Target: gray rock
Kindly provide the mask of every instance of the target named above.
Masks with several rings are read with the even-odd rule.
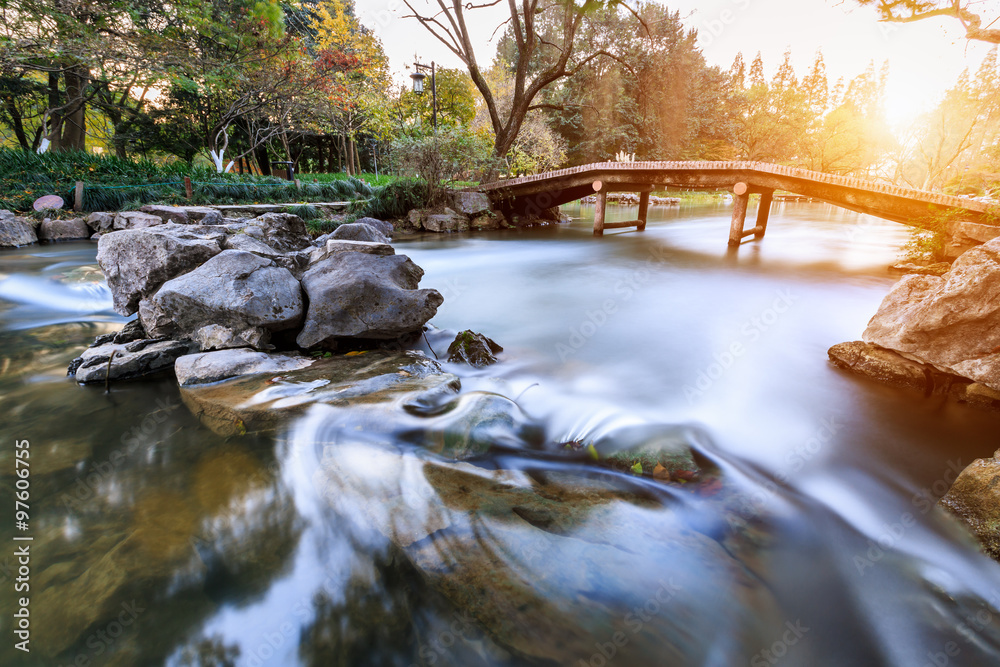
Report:
[[[476,192],[451,192],[452,207],[459,213],[469,217],[476,217],[490,211],[492,207],[489,199],[485,194]]]
[[[435,290],[417,290],[424,271],[403,255],[381,256],[353,252],[334,255],[313,265],[303,276],[302,284],[310,301],[305,324],[297,339],[298,344],[304,348],[335,344],[337,338],[348,337],[375,339],[391,339],[420,329],[436,312],[444,298]]]
[[[104,383],[108,377],[108,362],[114,352],[114,357],[110,365],[110,381],[138,378],[172,368],[176,359],[190,353],[190,345],[184,342],[146,339],[123,344],[108,343],[86,350],[81,357],[81,362],[75,373],[76,380],[81,383]]]
[[[249,228],[254,225],[262,230],[262,240],[281,252],[290,252],[304,249],[312,245],[312,240],[309,234],[304,221],[298,216],[286,213],[266,213],[252,220],[243,233],[250,234]]]
[[[993,389],[1000,389],[1000,237],[965,253],[955,261],[951,270],[942,277],[909,275],[898,282],[884,300],[863,335],[864,341],[895,351],[908,358],[981,383]]]
[[[224,224],[225,220],[221,212],[215,209],[207,207],[185,207],[188,219],[193,223],[197,223],[203,225],[219,225]]]
[[[470,228],[470,222],[469,218],[450,209],[445,209],[444,214],[431,214],[426,216],[423,221],[423,228],[428,231],[439,233],[449,232],[468,231]]]
[[[237,377],[265,373],[281,373],[303,369],[313,364],[316,360],[303,357],[272,354],[242,348],[230,349],[187,355],[178,359],[175,365],[175,372],[179,385],[186,386],[212,383]]]
[[[219,244],[224,238],[224,234],[206,237],[189,226],[170,224],[146,229],[126,230],[104,235],[99,240],[97,259],[105,275],[114,300],[115,310],[125,316],[137,313],[140,300],[149,297],[167,281],[197,267],[221,251]]]
[[[189,338],[197,342],[201,350],[251,346],[259,349],[267,346],[271,333],[295,327],[301,322],[303,311],[302,293],[298,282],[287,269],[277,266],[271,260],[238,250],[225,250],[192,271],[166,282],[154,295],[140,303],[139,312],[145,330],[153,337]]]
[[[369,242],[378,243],[388,243],[389,239],[377,229],[369,225],[356,222],[339,226],[330,236],[331,239]]]
[[[394,249],[390,244],[359,241],[352,241],[331,239],[326,242],[325,246],[312,251],[310,258],[310,263],[316,263],[336,254],[348,252],[359,252],[368,254],[381,255],[386,256],[396,254]]]
[[[59,220],[45,219],[40,226],[38,234],[40,240],[53,242],[58,241],[88,239],[90,236],[90,230],[85,221],[81,218]]]
[[[146,205],[141,207],[140,211],[159,217],[163,223],[173,222],[180,224],[187,224],[191,221],[186,210],[180,207],[157,205]]]
[[[95,233],[90,236],[90,241],[97,243],[103,235],[103,234],[99,233]]]
[[[499,216],[491,212],[488,212],[475,217],[471,220],[470,225],[471,229],[482,231],[498,230],[501,226],[501,220]]]
[[[223,249],[239,250],[256,254],[270,258],[278,257],[282,254],[258,238],[242,233],[228,235],[222,245]]]
[[[448,349],[449,362],[464,363],[476,367],[483,367],[497,362],[495,354],[503,351],[502,347],[490,338],[470,330],[458,333]]]
[[[39,242],[34,227],[23,218],[8,217],[0,220],[0,247],[19,247],[33,244]]]
[[[373,218],[369,217],[364,217],[359,219],[355,220],[355,224],[365,224],[371,226],[385,236],[390,237],[394,229],[391,223]]]
[[[125,211],[116,214],[114,222],[114,230],[138,229],[142,229],[161,225],[165,222],[158,216],[138,211]]]
[[[0,209],[0,221],[11,220],[16,217],[14,213],[8,210],[4,209]]]
[[[114,228],[115,214],[106,212],[92,212],[86,219],[87,225],[97,233],[106,233],[112,231]]]
[[[408,221],[411,228],[418,229],[423,229],[423,224],[429,214],[429,211],[420,209],[414,209],[408,212]]]

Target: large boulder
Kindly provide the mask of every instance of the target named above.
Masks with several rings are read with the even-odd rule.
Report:
[[[302,369],[314,364],[316,360],[298,356],[270,354],[245,348],[229,349],[187,355],[178,359],[175,365],[175,373],[180,386],[188,386],[213,383],[237,377],[267,373],[278,374]]]
[[[263,233],[262,240],[280,252],[288,252],[301,250],[312,246],[312,239],[303,220],[298,216],[286,213],[272,213],[264,214],[250,221],[249,227],[256,227],[261,229]],[[244,233],[251,233],[249,230]]]
[[[433,232],[439,233],[463,231],[468,231],[470,228],[470,221],[468,217],[446,208],[444,213],[438,214],[429,214],[425,216],[422,222],[423,229]]]
[[[939,501],[939,505],[962,521],[970,530],[987,554],[1000,562],[1000,449],[991,458],[987,459],[977,459],[960,473],[951,488]]]
[[[491,204],[489,199],[486,194],[475,192],[451,192],[452,208],[461,214],[471,217],[476,217],[491,210]]]
[[[377,243],[388,243],[389,239],[377,229],[370,225],[356,222],[339,226],[330,236],[330,239],[358,241]]]
[[[930,365],[939,370],[974,380],[994,389],[1000,389],[1000,237],[968,251],[956,260],[949,272],[940,277],[914,275],[906,276],[893,287],[870,322],[863,336],[865,342],[893,350],[910,359]]]
[[[106,212],[92,212],[86,219],[87,225],[96,233],[103,234],[114,230],[115,214]]]
[[[90,236],[90,230],[83,218],[74,218],[72,219],[45,219],[42,223],[39,229],[38,235],[41,240],[53,242],[59,241],[88,239]]]
[[[334,345],[338,338],[391,339],[420,329],[434,314],[443,301],[441,294],[431,289],[417,289],[424,271],[404,255],[383,256],[352,252],[333,255],[313,265],[303,276],[302,284],[310,301],[304,327],[296,340],[302,348]]]
[[[157,205],[146,205],[141,207],[141,212],[156,216],[164,223],[173,222],[180,224],[187,224],[191,221],[186,210],[180,207]]]
[[[928,384],[927,367],[921,364],[905,358],[894,352],[860,341],[839,343],[829,349],[828,355],[832,363],[840,368],[866,376],[883,383],[896,386],[924,390]]]
[[[0,219],[0,247],[16,247],[29,245],[39,242],[34,228],[26,219],[14,217],[12,214]],[[4,211],[6,214],[10,211]]]
[[[219,244],[226,238],[222,233],[204,234],[189,226],[170,224],[147,229],[126,230],[102,236],[99,241],[97,259],[103,270],[113,297],[115,310],[125,316],[136,313],[141,300],[150,296],[167,281],[195,268],[222,251]]]
[[[166,282],[152,297],[140,302],[139,313],[145,330],[153,337],[187,338],[196,341],[202,350],[242,347],[266,348],[272,332],[293,328],[302,321],[303,301],[299,283],[287,269],[278,266],[271,260],[240,250],[225,250],[192,271]]]
[[[315,263],[323,260],[333,255],[349,252],[358,252],[377,255],[391,255],[395,254],[395,250],[391,245],[384,243],[330,239],[321,247],[311,252],[311,263]]]
[[[116,214],[114,222],[114,230],[140,229],[157,226],[165,223],[163,219],[156,215],[139,211],[124,211]]]
[[[215,209],[204,207],[186,207],[185,210],[189,221],[203,225],[219,225],[224,224],[224,218],[221,212]]]
[[[79,383],[101,383],[112,381],[138,378],[170,369],[178,358],[191,353],[190,344],[178,341],[143,339],[124,344],[108,343],[90,348],[84,351],[76,365],[75,378]]]
[[[365,224],[375,229],[385,236],[390,237],[394,229],[392,224],[388,222],[369,217],[363,217],[356,220],[354,224]]]

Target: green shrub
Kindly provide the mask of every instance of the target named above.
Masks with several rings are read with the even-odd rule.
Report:
[[[305,221],[313,221],[324,216],[318,208],[310,204],[298,204],[287,208],[288,213],[296,215]]]
[[[392,220],[404,218],[410,210],[429,207],[426,183],[420,179],[412,178],[399,180],[389,184],[375,188],[370,197],[363,204],[357,213],[358,217],[371,217],[383,220]]]

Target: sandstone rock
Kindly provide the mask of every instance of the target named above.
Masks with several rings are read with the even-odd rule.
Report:
[[[951,373],[982,383],[994,389],[1000,389],[1000,238],[968,251],[956,260],[950,271],[941,277],[925,276],[906,276],[894,286],[863,334],[864,341],[898,352],[906,357],[932,366],[944,372]]]
[[[39,242],[34,227],[23,218],[7,217],[0,220],[0,247],[19,247],[33,244]]]
[[[151,297],[142,301],[139,308],[140,318],[146,331],[153,337],[187,338],[198,342],[201,350],[251,346],[257,348],[266,348],[271,333],[295,327],[301,322],[303,310],[302,294],[298,282],[287,269],[277,266],[271,260],[238,250],[225,250],[190,272],[168,281]]]
[[[371,225],[354,222],[356,223],[345,224],[340,226],[331,233],[330,239],[370,242],[373,243],[388,243],[389,239],[377,229]]]
[[[163,220],[158,216],[138,211],[117,212],[114,222],[114,230],[139,229],[152,227],[164,224]]]
[[[52,242],[57,241],[88,239],[90,236],[90,230],[85,221],[81,218],[72,218],[74,219],[56,220],[46,219],[41,225],[38,233],[39,239]]]
[[[898,263],[889,267],[890,271],[898,273],[907,274],[925,275],[940,276],[948,272],[951,268],[951,263],[943,262],[926,265],[920,265],[912,263]]]
[[[855,341],[835,345],[829,349],[828,354],[831,361],[838,367],[849,370],[887,384],[923,390],[928,386],[926,367],[921,364],[905,358],[894,352],[860,341]]]
[[[280,252],[288,252],[300,250],[310,247],[313,243],[304,221],[298,216],[286,213],[271,213],[264,214],[250,221],[244,233],[255,235],[249,228],[256,227],[262,230],[262,240]]]
[[[126,230],[105,235],[99,240],[97,260],[104,272],[114,300],[115,310],[124,316],[137,312],[140,300],[150,296],[165,282],[195,268],[222,251],[219,244],[224,238],[223,234],[207,238],[190,227],[171,224],[146,229]]]
[[[948,493],[939,501],[939,505],[962,521],[970,530],[987,554],[1000,562],[1000,457],[1000,449],[990,459],[977,459],[960,473]]]
[[[103,234],[114,230],[115,214],[106,212],[92,212],[86,219],[87,224],[94,232]]]
[[[146,205],[141,207],[140,211],[159,217],[163,223],[173,222],[180,224],[187,224],[191,221],[185,209],[180,207],[157,205]]]
[[[458,334],[447,350],[449,362],[464,363],[476,367],[483,367],[497,362],[495,354],[503,351],[502,347],[490,338],[470,330],[466,330]]]
[[[175,372],[178,382],[182,386],[198,385],[212,383],[237,377],[266,373],[275,374],[298,370],[309,367],[316,361],[305,357],[270,354],[242,348],[222,350],[188,355],[179,358],[175,365]]]
[[[491,210],[491,204],[488,196],[482,193],[472,192],[451,192],[452,208],[459,213],[471,218],[476,217]]]
[[[958,222],[953,229],[953,234],[955,242],[959,244],[977,243],[985,243],[1000,236],[1000,226],[982,224],[967,222]]]
[[[325,259],[333,255],[349,252],[359,252],[369,254],[386,256],[395,254],[395,250],[390,244],[383,243],[329,239],[324,246],[313,251],[310,256],[310,263],[316,263]]]
[[[334,255],[313,265],[303,276],[302,284],[310,301],[304,326],[296,341],[303,348],[335,345],[337,338],[347,337],[374,339],[391,339],[420,329],[436,312],[444,298],[435,290],[417,289],[424,272],[407,257],[402,255],[382,256],[353,252]]]
[[[354,221],[355,224],[365,224],[375,229],[388,238],[392,235],[394,228],[392,224],[388,222],[369,217],[363,217]]]
[[[110,381],[131,379],[153,374],[171,368],[176,359],[190,353],[191,347],[188,343],[176,341],[143,339],[124,344],[109,343],[88,349],[82,354],[75,375],[77,382],[84,383],[104,383],[108,376],[108,362],[114,352],[114,357],[110,365]]]

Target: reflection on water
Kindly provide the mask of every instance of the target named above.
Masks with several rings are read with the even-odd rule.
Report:
[[[778,205],[765,240],[727,253],[729,210],[721,205],[653,208],[646,232],[613,232],[596,241],[590,234],[592,207],[569,207],[571,225],[491,234],[416,237],[399,243],[447,298],[434,323],[441,328],[481,330],[506,347],[503,363],[477,371],[444,364],[463,381],[460,396],[389,394],[362,407],[315,405],[278,436],[218,435],[191,415],[170,378],[84,389],[65,379],[65,366],[95,336],[118,327],[88,243],[48,246],[0,253],[0,429],[5,442],[28,437],[32,444],[32,654],[0,646],[2,664],[225,665],[538,665],[937,664],[941,655],[962,664],[993,664],[1000,655],[1000,571],[932,506],[959,469],[996,448],[998,416],[858,380],[828,365],[827,347],[857,337],[892,283],[885,270],[905,236],[903,228],[819,205]],[[693,456],[703,474],[688,478],[638,476],[591,459],[583,445],[622,447],[645,442]],[[3,558],[0,615],[12,614],[12,562]],[[11,448],[0,449],[8,506],[13,497]],[[610,219],[634,217],[634,211],[613,208]]]

